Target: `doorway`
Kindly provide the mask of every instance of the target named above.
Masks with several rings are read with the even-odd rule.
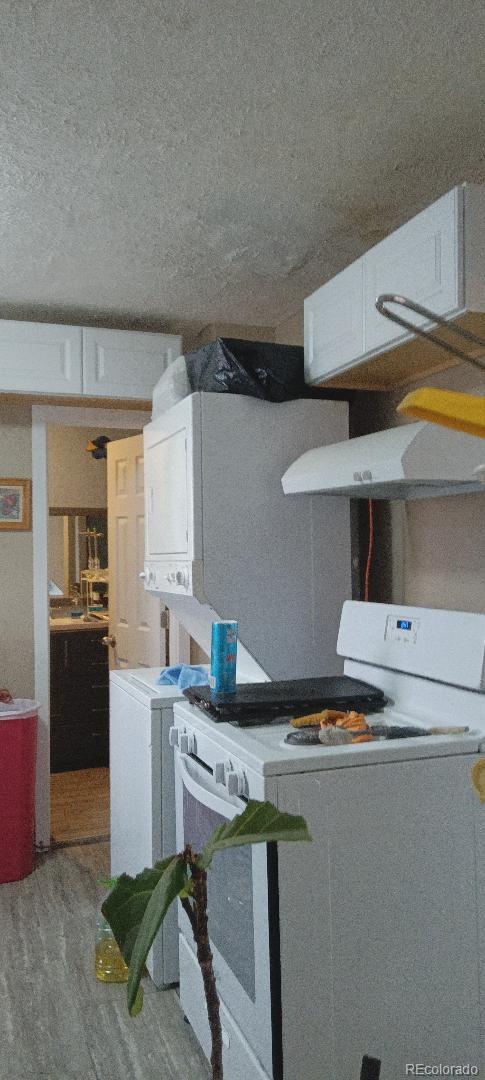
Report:
[[[107,746],[108,650],[101,642],[108,630],[105,602],[105,582],[91,581],[88,599],[82,563],[88,558],[80,533],[91,531],[103,532],[103,519],[90,511],[107,511],[99,492],[106,489],[106,459],[91,457],[85,445],[103,433],[113,441],[139,433],[149,417],[143,411],[34,406],[32,412],[33,480],[35,695],[40,705],[36,789],[36,844],[47,848],[51,841],[51,710],[53,722],[53,765],[53,783],[55,808],[54,841],[70,842],[79,837],[84,840],[106,834],[109,812],[107,763],[99,762],[94,744],[101,733],[98,749],[101,754]],[[78,671],[70,701],[60,690],[51,700],[51,629],[57,639],[52,658],[66,673]],[[97,699],[87,702],[82,684],[87,671],[86,684]],[[47,584],[50,578],[55,583],[57,596],[49,598]],[[69,740],[80,756],[68,760]],[[104,730],[98,730],[102,712],[106,713]],[[51,578],[50,570],[54,566],[60,581]],[[86,759],[88,734],[93,741]],[[82,630],[78,621],[87,615]],[[62,450],[62,430],[67,437]],[[62,617],[69,620],[61,630]],[[72,763],[76,768],[63,768]],[[94,471],[99,466],[104,473]]]
[[[48,518],[48,576],[49,582],[51,833],[53,844],[104,839],[109,835],[109,676],[110,573],[108,558],[108,498],[107,468],[108,446],[115,445],[116,450],[130,444],[132,436],[137,447],[141,449],[141,435],[132,430],[47,425]],[[130,572],[129,557],[123,570]],[[131,656],[129,666],[137,666]]]

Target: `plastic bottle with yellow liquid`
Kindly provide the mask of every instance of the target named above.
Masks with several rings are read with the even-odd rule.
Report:
[[[100,912],[96,922],[95,949],[95,973],[98,980],[108,983],[123,983],[128,981],[128,967],[124,960],[109,924]],[[116,878],[109,881],[98,882],[106,887],[113,887],[116,882]]]

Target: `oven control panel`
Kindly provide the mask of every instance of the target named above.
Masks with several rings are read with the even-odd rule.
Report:
[[[485,691],[485,614],[419,607],[352,601],[344,601],[336,651],[347,660],[405,673],[472,690]]]
[[[386,641],[390,641],[402,644],[406,646],[415,645],[418,639],[419,623],[419,618],[401,615],[389,614],[386,620],[384,637]]]

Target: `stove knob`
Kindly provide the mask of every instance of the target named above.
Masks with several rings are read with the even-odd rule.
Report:
[[[185,732],[179,735],[179,743],[178,743],[180,751],[183,754],[189,755],[193,753],[195,749],[195,740],[193,734],[188,732]]]
[[[224,762],[219,762],[215,764],[214,769],[213,775],[216,783],[221,784],[225,784],[225,766]]]
[[[186,569],[178,570],[175,575],[175,583],[186,588],[187,588],[188,584],[188,574]]]
[[[227,779],[226,783],[228,794],[232,796],[241,796],[246,794],[247,786],[247,782],[245,774],[241,771],[232,770],[227,773]]]

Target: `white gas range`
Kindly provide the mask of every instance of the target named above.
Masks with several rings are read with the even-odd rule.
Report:
[[[399,1080],[409,1062],[485,1065],[482,1034],[485,1019],[479,997],[485,982],[485,811],[472,792],[469,775],[485,741],[485,616],[350,602],[344,605],[339,637],[339,653],[345,656],[345,673],[382,689],[390,700],[383,712],[367,719],[417,726],[468,726],[468,733],[415,737],[339,747],[291,746],[284,741],[288,725],[274,724],[248,728],[215,722],[184,701],[174,706],[177,845],[201,846],[216,824],[241,812],[248,798],[269,799],[281,809],[305,815],[314,843],[233,849],[217,857],[209,877],[209,915],[224,1034],[225,1075],[231,1080],[357,1080],[364,1054],[382,1061],[381,1080]],[[209,1054],[209,1034],[190,930],[183,911],[179,910],[180,1001],[205,1051]]]

